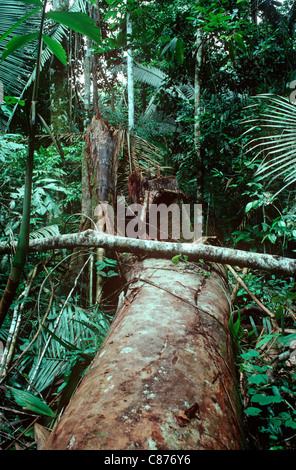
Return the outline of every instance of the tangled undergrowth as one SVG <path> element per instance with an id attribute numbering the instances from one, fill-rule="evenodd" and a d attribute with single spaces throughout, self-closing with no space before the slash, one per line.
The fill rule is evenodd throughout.
<path id="1" fill-rule="evenodd" d="M 244 282 L 247 287 L 248 293 L 241 284 L 235 286 L 236 279 L 231 275 L 234 288 L 234 301 L 235 309 L 232 313 L 229 324 L 234 342 L 239 385 L 248 441 L 250 449 L 271 450 L 296 450 L 296 324 L 295 301 L 296 296 L 294 278 L 279 280 L 275 275 L 265 276 L 244 270 L 243 276 L 240 272 L 240 279 L 244 277 Z"/>

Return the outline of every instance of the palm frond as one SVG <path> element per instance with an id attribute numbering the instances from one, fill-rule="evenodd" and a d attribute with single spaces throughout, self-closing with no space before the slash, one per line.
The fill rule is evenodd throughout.
<path id="1" fill-rule="evenodd" d="M 156 93 L 158 92 L 168 79 L 168 76 L 162 71 L 158 68 L 153 66 L 139 64 L 137 63 L 134 67 L 134 75 L 135 79 L 147 84 L 155 88 L 156 88 Z M 165 87 L 165 91 L 170 94 L 177 94 L 182 100 L 189 101 L 194 99 L 194 89 L 192 85 L 188 84 L 184 85 L 177 85 L 173 87 Z"/>
<path id="2" fill-rule="evenodd" d="M 3 83 L 5 96 L 10 96 L 19 97 L 32 71 L 34 65 L 32 59 L 36 45 L 33 43 L 27 45 L 6 58 L 6 60 L 0 63 L 0 79 Z M 12 0 L 8 0 L 4 2 L 0 2 L 0 36 L 2 36 L 14 26 L 22 17 L 36 9 L 35 6 Z M 4 51 L 9 40 L 13 37 L 26 34 L 30 32 L 36 32 L 40 26 L 40 14 L 37 13 L 29 17 L 31 21 L 22 23 L 0 42 L 0 57 Z M 9 116 L 2 111 L 0 115 L 0 123 L 1 129 L 5 127 L 7 120 Z"/>
<path id="3" fill-rule="evenodd" d="M 134 66 L 134 78 L 155 88 L 158 88 L 162 86 L 168 78 L 167 75 L 158 68 L 151 66 L 150 66 L 138 64 Z"/>
<path id="4" fill-rule="evenodd" d="M 272 182 L 276 179 L 281 179 L 283 184 L 273 197 L 276 196 L 289 186 L 296 183 L 296 107 L 286 98 L 269 94 L 261 94 L 254 98 L 261 100 L 257 105 L 266 104 L 263 112 L 255 112 L 255 116 L 245 120 L 245 123 L 252 126 L 245 134 L 252 132 L 259 127 L 261 135 L 255 138 L 250 139 L 247 143 L 247 152 L 255 152 L 254 160 L 259 157 L 262 160 L 255 174 L 260 180 L 267 179 Z"/>
<path id="5" fill-rule="evenodd" d="M 39 229 L 35 231 L 30 233 L 30 239 L 46 238 L 47 237 L 56 236 L 60 235 L 59 227 L 56 225 L 53 225 L 45 227 Z"/>
<path id="6" fill-rule="evenodd" d="M 59 377 L 69 371 L 71 351 L 76 352 L 83 351 L 92 345 L 94 353 L 98 348 L 109 326 L 107 318 L 103 314 L 97 313 L 92 321 L 83 309 L 72 303 L 63 306 L 53 303 L 46 327 L 42 329 L 35 344 L 35 359 L 28 378 L 31 386 L 41 392 L 51 384 Z M 54 328 L 55 320 L 59 317 L 58 327 Z M 92 332 L 96 326 L 96 333 Z"/>
<path id="7" fill-rule="evenodd" d="M 25 92 L 35 79 L 36 70 L 35 63 L 32 59 L 35 55 L 34 43 L 19 50 L 7 57 L 0 68 L 0 79 L 4 84 L 5 94 L 11 93 L 14 96 L 18 96 L 21 100 Z M 2 8 L 3 4 L 0 4 L 0 35 L 2 30 L 4 32 L 17 22 L 20 17 L 28 12 L 29 5 L 13 0 L 8 0 L 5 4 L 6 10 Z M 30 32 L 39 31 L 40 25 L 40 15 L 36 14 L 35 17 L 30 17 L 30 23 L 23 23 L 7 38 Z M 46 20 L 46 27 L 51 29 L 50 37 L 54 40 L 61 44 L 63 40 L 68 35 L 68 28 L 62 24 L 58 24 L 53 29 L 51 20 Z M 68 10 L 71 12 L 86 12 L 86 2 L 82 0 L 75 0 Z M 53 54 L 49 47 L 45 47 L 41 56 L 41 70 Z M 5 123 L 5 128 L 8 129 L 19 103 L 16 103 Z M 12 84 L 16 84 L 15 88 L 6 87 L 5 83 Z M 0 54 L 2 46 L 3 50 L 7 41 L 3 41 L 3 46 L 0 41 Z M 16 16 L 10 16 L 11 6 Z M 2 128 L 5 121 L 2 116 Z M 18 8 L 19 5 L 24 8 Z M 35 18 L 33 22 L 31 18 Z"/>

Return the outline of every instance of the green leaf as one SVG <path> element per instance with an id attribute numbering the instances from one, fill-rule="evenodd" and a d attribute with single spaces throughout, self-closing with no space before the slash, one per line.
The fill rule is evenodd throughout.
<path id="1" fill-rule="evenodd" d="M 98 271 L 102 271 L 107 265 L 107 263 L 105 261 L 101 260 L 95 263 L 97 267 L 97 269 Z"/>
<path id="2" fill-rule="evenodd" d="M 247 381 L 250 383 L 257 384 L 268 383 L 268 376 L 265 374 L 258 374 L 248 377 Z"/>
<path id="3" fill-rule="evenodd" d="M 8 387 L 12 394 L 17 404 L 23 408 L 35 413 L 52 417 L 55 417 L 55 414 L 47 404 L 39 398 L 26 391 L 20 390 L 12 387 Z"/>
<path id="4" fill-rule="evenodd" d="M 282 400 L 283 399 L 277 396 L 268 396 L 264 394 L 256 394 L 251 397 L 251 401 L 257 403 L 258 403 L 261 405 L 269 405 L 275 403 L 280 403 Z"/>
<path id="5" fill-rule="evenodd" d="M 245 213 L 249 212 L 252 209 L 256 209 L 258 207 L 259 201 L 257 200 L 253 201 L 252 201 L 247 204 L 245 209 Z"/>
<path id="6" fill-rule="evenodd" d="M 79 359 L 75 364 L 72 369 L 69 377 L 63 389 L 59 403 L 57 412 L 59 413 L 68 403 L 79 383 L 84 372 L 91 361 L 86 362 Z"/>
<path id="7" fill-rule="evenodd" d="M 183 41 L 182 41 L 178 39 L 176 43 L 176 54 L 177 62 L 178 64 L 182 64 L 184 61 L 184 56 Z"/>
<path id="8" fill-rule="evenodd" d="M 245 414 L 246 414 L 250 416 L 255 416 L 259 415 L 262 411 L 261 409 L 254 407 L 249 407 L 244 410 Z"/>
<path id="9" fill-rule="evenodd" d="M 245 51 L 246 49 L 245 43 L 243 42 L 242 35 L 240 33 L 236 33 L 234 37 L 237 44 L 241 50 Z"/>
<path id="10" fill-rule="evenodd" d="M 101 39 L 100 30 L 94 23 L 92 19 L 83 13 L 75 12 L 54 11 L 46 13 L 46 17 L 52 20 L 62 24 L 77 32 L 78 32 L 90 38 L 96 43 L 100 43 Z"/>
<path id="11" fill-rule="evenodd" d="M 67 65 L 67 56 L 65 51 L 61 44 L 56 41 L 50 37 L 49 36 L 43 35 L 42 37 L 44 42 L 49 48 L 54 55 L 65 65 Z"/>
<path id="12" fill-rule="evenodd" d="M 259 352 L 256 350 L 251 350 L 246 353 L 242 353 L 241 355 L 242 359 L 247 360 L 254 358 L 259 356 Z"/>
<path id="13" fill-rule="evenodd" d="M 290 419 L 286 421 L 285 424 L 286 427 L 289 427 L 293 429 L 296 429 L 296 421 L 291 419 Z"/>
<path id="14" fill-rule="evenodd" d="M 66 340 L 61 338 L 58 336 L 52 331 L 44 325 L 43 324 L 43 328 L 62 346 L 67 350 L 73 352 L 79 353 L 83 359 L 89 359 L 89 355 L 84 353 L 82 350 L 70 342 Z"/>
<path id="15" fill-rule="evenodd" d="M 115 11 L 109 10 L 111 11 L 108 11 L 104 18 L 104 21 L 108 21 L 110 18 L 115 19 L 117 15 L 117 12 Z"/>
<path id="16" fill-rule="evenodd" d="M 173 264 L 177 265 L 180 261 L 180 259 L 181 255 L 177 255 L 173 257 L 171 261 L 172 261 Z"/>
<path id="17" fill-rule="evenodd" d="M 277 239 L 276 235 L 273 233 L 269 234 L 268 233 L 267 237 L 271 242 L 271 243 L 275 244 L 275 243 Z"/>
<path id="18" fill-rule="evenodd" d="M 118 273 L 112 270 L 110 270 L 109 272 L 108 270 L 107 277 L 109 278 L 113 277 L 118 276 Z"/>
<path id="19" fill-rule="evenodd" d="M 263 345 L 276 338 L 280 335 L 278 334 L 267 334 L 269 335 L 264 335 L 260 341 L 258 342 L 257 347 L 258 348 L 259 348 Z"/>
<path id="20" fill-rule="evenodd" d="M 17 0 L 23 3 L 31 4 L 36 5 L 42 7 L 43 7 L 43 5 L 42 1 L 38 0 Z"/>
<path id="21" fill-rule="evenodd" d="M 117 6 L 120 2 L 122 0 L 106 0 L 106 1 L 110 7 L 110 5 Z"/>
<path id="22" fill-rule="evenodd" d="M 253 203 L 251 202 L 249 202 L 246 206 L 245 211 L 246 213 L 249 212 L 249 211 L 252 207 Z"/>
<path id="23" fill-rule="evenodd" d="M 33 33 L 25 35 L 19 36 L 13 38 L 7 43 L 6 48 L 3 53 L 1 59 L 1 61 L 5 60 L 8 56 L 14 52 L 27 44 L 35 39 L 39 36 L 39 35 L 38 31 L 37 33 Z"/>
<path id="24" fill-rule="evenodd" d="M 105 258 L 106 267 L 107 266 L 117 266 L 118 262 L 116 260 L 108 259 L 110 258 Z"/>
<path id="25" fill-rule="evenodd" d="M 232 312 L 229 321 L 229 327 L 233 336 L 236 338 L 238 338 L 239 331 L 241 326 L 241 314 L 239 309 L 238 312 L 238 317 L 236 321 L 234 323 L 233 318 L 233 314 Z"/>

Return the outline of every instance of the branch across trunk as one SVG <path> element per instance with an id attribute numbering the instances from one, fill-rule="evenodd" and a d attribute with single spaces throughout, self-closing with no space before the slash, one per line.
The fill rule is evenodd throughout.
<path id="1" fill-rule="evenodd" d="M 45 450 L 230 450 L 243 448 L 243 434 L 240 425 L 240 409 L 234 376 L 228 326 L 230 301 L 227 286 L 222 277 L 216 271 L 207 276 L 204 270 L 193 265 L 189 267 L 184 263 L 175 266 L 166 259 L 148 259 L 136 264 L 123 307 L 119 309 L 102 347 L 45 446 Z"/>
<path id="2" fill-rule="evenodd" d="M 193 262 L 202 260 L 212 262 L 242 267 L 246 267 L 280 273 L 288 275 L 295 275 L 296 271 L 296 260 L 275 255 L 271 255 L 244 251 L 195 243 L 185 243 L 163 242 L 137 239 L 115 236 L 90 230 L 87 230 L 83 232 L 33 240 L 30 241 L 29 252 L 41 252 L 53 249 L 72 249 L 76 247 L 100 247 L 111 250 L 121 252 L 130 252 L 136 255 L 146 256 L 169 259 L 177 255 L 185 255 L 189 257 L 189 261 Z M 8 253 L 11 249 L 6 245 L 0 244 L 0 254 Z"/>

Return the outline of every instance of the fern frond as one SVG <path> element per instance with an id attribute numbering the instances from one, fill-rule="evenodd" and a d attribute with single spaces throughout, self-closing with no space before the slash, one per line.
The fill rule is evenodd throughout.
<path id="1" fill-rule="evenodd" d="M 261 162 L 255 174 L 260 180 L 267 179 L 271 182 L 275 179 L 281 179 L 283 183 L 282 187 L 277 191 L 274 197 L 291 185 L 296 183 L 296 107 L 286 98 L 269 94 L 260 94 L 253 98 L 262 100 L 266 106 L 264 110 L 251 118 L 244 121 L 247 124 L 253 125 L 246 133 L 253 131 L 259 126 L 263 135 L 253 138 L 248 141 L 246 146 L 248 152 L 256 152 L 255 158 L 260 158 Z"/>
<path id="2" fill-rule="evenodd" d="M 37 239 L 60 235 L 60 233 L 58 225 L 53 225 L 45 227 L 44 227 L 30 233 L 30 239 Z"/>

